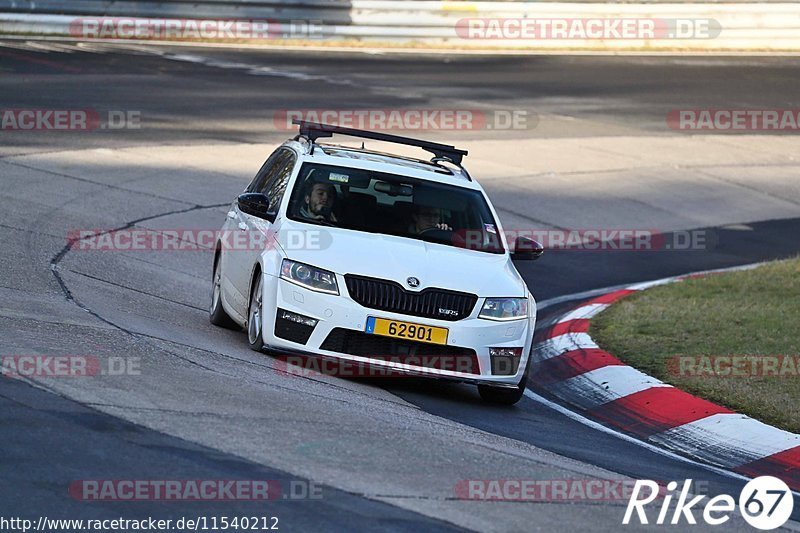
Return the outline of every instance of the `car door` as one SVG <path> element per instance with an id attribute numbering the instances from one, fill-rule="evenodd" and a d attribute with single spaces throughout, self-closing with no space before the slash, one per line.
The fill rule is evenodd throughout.
<path id="1" fill-rule="evenodd" d="M 248 244 L 240 251 L 237 261 L 237 266 L 234 270 L 236 278 L 235 282 L 245 302 L 249 303 L 249 292 L 253 269 L 258 262 L 260 255 L 271 242 L 274 233 L 273 224 L 269 221 L 241 212 L 236 206 L 237 224 L 237 230 L 246 234 L 237 240 Z M 271 210 L 277 211 L 298 157 L 291 149 L 282 148 L 277 151 L 276 157 L 264 174 L 261 179 L 254 180 L 247 192 L 258 192 L 266 194 L 270 201 Z M 245 317 L 247 308 L 245 303 L 244 311 Z"/>
<path id="2" fill-rule="evenodd" d="M 238 208 L 237 201 L 234 199 L 227 213 L 221 236 L 222 248 L 220 260 L 222 264 L 222 276 L 221 283 L 223 300 L 241 321 L 245 319 L 249 300 L 249 274 L 251 266 L 248 262 L 250 255 L 239 243 L 246 242 L 244 233 L 248 228 L 246 220 Z M 273 172 L 277 170 L 278 160 L 283 154 L 282 149 L 278 149 L 270 155 L 244 192 L 257 192 L 265 186 Z"/>

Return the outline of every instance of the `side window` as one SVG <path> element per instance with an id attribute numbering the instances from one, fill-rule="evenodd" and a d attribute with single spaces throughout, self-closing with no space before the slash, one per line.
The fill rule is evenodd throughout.
<path id="1" fill-rule="evenodd" d="M 266 190 L 262 191 L 269 197 L 270 206 L 276 206 L 281 200 L 284 194 L 296 162 L 296 155 L 290 150 L 284 150 L 284 154 L 281 155 L 276 163 L 274 172 L 270 172 L 270 179 L 266 186 Z"/>
<path id="2" fill-rule="evenodd" d="M 276 165 L 279 158 L 285 150 L 283 149 L 278 149 L 270 155 L 270 156 L 260 169 L 256 176 L 251 182 L 246 189 L 246 192 L 250 193 L 263 191 L 270 177 L 272 171 Z"/>

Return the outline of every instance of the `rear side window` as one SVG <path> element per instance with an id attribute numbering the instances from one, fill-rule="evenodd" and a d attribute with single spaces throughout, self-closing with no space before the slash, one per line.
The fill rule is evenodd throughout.
<path id="1" fill-rule="evenodd" d="M 284 193 L 293 169 L 297 159 L 293 151 L 285 148 L 281 148 L 271 155 L 257 175 L 245 191 L 265 194 L 269 197 L 271 207 L 279 203 Z"/>
<path id="2" fill-rule="evenodd" d="M 274 209 L 280 202 L 285 192 L 288 183 L 296 162 L 296 155 L 292 152 L 286 149 L 286 155 L 279 158 L 274 168 L 275 170 L 270 173 L 270 178 L 266 186 L 266 190 L 262 191 L 269 197 L 269 204 Z"/>
<path id="3" fill-rule="evenodd" d="M 283 149 L 278 149 L 271 155 L 263 165 L 255 177 L 251 182 L 246 189 L 246 192 L 251 193 L 256 192 L 260 192 L 265 188 L 270 171 L 272 170 L 277 160 Z"/>
<path id="4" fill-rule="evenodd" d="M 294 152 L 286 148 L 279 148 L 268 158 L 255 177 L 247 187 L 246 192 L 255 192 L 266 193 L 276 175 L 286 168 L 287 161 L 293 163 L 296 159 Z"/>

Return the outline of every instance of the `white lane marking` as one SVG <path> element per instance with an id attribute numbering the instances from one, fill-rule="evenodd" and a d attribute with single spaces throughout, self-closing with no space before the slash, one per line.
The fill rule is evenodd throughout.
<path id="1" fill-rule="evenodd" d="M 598 346 L 587 333 L 567 333 L 546 340 L 534 346 L 533 350 L 535 362 L 558 356 L 569 351 L 583 349 L 596 349 Z"/>
<path id="2" fill-rule="evenodd" d="M 720 413 L 673 428 L 651 437 L 651 441 L 664 445 L 673 447 L 677 446 L 693 455 L 718 464 L 725 461 L 721 466 L 736 467 L 800 446 L 800 435 L 779 429 L 738 413 Z"/>
<path id="3" fill-rule="evenodd" d="M 26 41 L 26 45 L 38 51 L 47 53 L 51 52 L 73 54 L 77 49 L 66 44 L 54 43 L 46 43 L 30 41 Z"/>
<path id="4" fill-rule="evenodd" d="M 570 419 L 599 432 L 613 436 L 621 440 L 667 458 L 709 471 L 722 476 L 742 481 L 750 481 L 750 477 L 712 465 L 700 462 L 647 442 L 618 431 L 586 417 L 574 411 L 537 394 L 529 389 L 525 389 L 524 395 L 530 399 Z M 793 492 L 794 495 L 800 497 L 800 492 Z"/>
<path id="5" fill-rule="evenodd" d="M 191 54 L 171 53 L 167 51 L 139 45 L 119 45 L 91 42 L 80 42 L 75 47 L 63 44 L 50 42 L 46 43 L 32 42 L 8 44 L 3 42 L 0 46 L 42 53 L 57 52 L 73 53 L 75 51 L 81 51 L 99 53 L 132 53 L 138 55 L 146 55 L 157 56 L 167 60 L 200 64 L 208 67 L 235 70 L 244 70 L 248 75 L 276 77 L 302 81 L 317 81 L 334 85 L 353 86 L 357 84 L 352 80 L 340 77 L 312 74 L 295 70 L 281 69 L 258 64 L 237 62 Z"/>
<path id="6" fill-rule="evenodd" d="M 630 284 L 623 284 L 596 289 L 588 290 L 552 298 L 540 301 L 537 301 L 537 312 L 552 306 L 571 301 L 588 299 L 606 294 L 608 293 L 627 288 Z"/>
<path id="7" fill-rule="evenodd" d="M 570 301 L 587 299 L 602 295 L 622 289 L 630 288 L 632 285 L 629 283 L 625 284 L 621 284 L 569 294 L 540 301 L 537 301 L 537 312 L 549 307 Z M 716 269 L 697 271 L 677 276 L 677 278 L 683 278 L 689 276 L 704 274 L 728 272 L 747 270 L 759 267 L 767 262 L 758 262 L 739 266 Z M 641 284 L 661 281 L 664 279 L 674 279 L 670 277 L 639 283 Z"/>
<path id="8" fill-rule="evenodd" d="M 581 409 L 588 410 L 636 393 L 656 387 L 673 387 L 660 381 L 629 366 L 611 365 L 590 371 L 556 383 L 548 385 L 548 390 L 560 398 L 569 398 L 569 402 L 575 404 Z"/>
<path id="9" fill-rule="evenodd" d="M 575 309 L 560 318 L 556 323 L 561 323 L 578 319 L 588 319 L 592 318 L 607 308 L 610 304 L 595 303 L 582 306 Z"/>
<path id="10" fill-rule="evenodd" d="M 636 291 L 640 291 L 648 289 L 653 287 L 658 286 L 669 284 L 680 280 L 682 277 L 670 277 L 651 281 L 638 283 L 628 286 L 627 289 Z"/>
<path id="11" fill-rule="evenodd" d="M 244 70 L 248 75 L 277 77 L 303 81 L 320 81 L 324 83 L 337 85 L 352 86 L 357 84 L 351 80 L 340 77 L 311 74 L 294 70 L 278 69 L 263 65 L 237 62 L 191 54 L 179 54 L 153 49 L 149 49 L 142 47 L 119 47 L 123 49 L 128 49 L 151 54 L 168 60 L 201 64 L 208 67 L 224 69 Z"/>
<path id="12" fill-rule="evenodd" d="M 11 43 L 4 41 L 0 43 L 0 47 L 19 50 L 32 52 L 43 53 L 43 50 L 30 45 L 26 43 Z"/>
<path id="13" fill-rule="evenodd" d="M 98 53 L 102 54 L 111 52 L 112 53 L 128 52 L 125 48 L 111 44 L 107 44 L 92 42 L 80 42 L 76 44 L 77 48 L 81 51 L 93 53 Z"/>
<path id="14" fill-rule="evenodd" d="M 79 46 L 83 43 L 78 43 L 74 45 L 63 43 L 32 41 L 18 42 L 0 41 L 0 48 L 6 48 L 39 53 L 52 53 L 50 52 L 72 54 L 76 52 L 96 52 L 101 50 L 94 50 L 87 48 Z"/>

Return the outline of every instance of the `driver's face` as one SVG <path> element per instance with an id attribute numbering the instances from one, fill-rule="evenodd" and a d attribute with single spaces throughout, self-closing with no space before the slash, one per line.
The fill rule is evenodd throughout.
<path id="1" fill-rule="evenodd" d="M 336 192 L 334 187 L 326 184 L 315 184 L 312 189 L 311 193 L 307 195 L 305 199 L 309 207 L 310 212 L 314 214 L 320 214 L 324 207 L 330 208 L 332 207 L 336 197 Z"/>
<path id="2" fill-rule="evenodd" d="M 440 223 L 440 212 L 437 208 L 423 207 L 417 210 L 413 215 L 414 220 L 416 225 L 417 231 L 422 231 L 434 227 Z"/>

